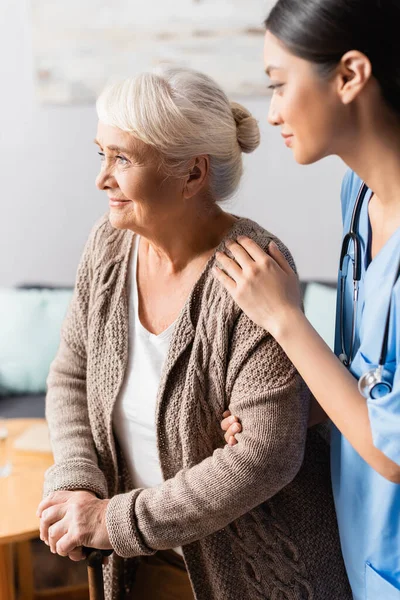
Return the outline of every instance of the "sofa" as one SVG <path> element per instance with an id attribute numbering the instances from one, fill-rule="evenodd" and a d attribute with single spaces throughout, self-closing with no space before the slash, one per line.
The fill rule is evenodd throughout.
<path id="1" fill-rule="evenodd" d="M 72 295 L 72 287 L 35 284 L 25 284 L 12 288 L 0 288 L 0 418 L 43 418 L 45 411 L 45 384 L 49 366 L 58 348 L 60 327 Z"/>
<path id="2" fill-rule="evenodd" d="M 44 418 L 45 404 L 44 400 L 45 398 L 44 394 L 39 394 L 31 395 L 20 395 L 0 397 L 0 418 Z"/>

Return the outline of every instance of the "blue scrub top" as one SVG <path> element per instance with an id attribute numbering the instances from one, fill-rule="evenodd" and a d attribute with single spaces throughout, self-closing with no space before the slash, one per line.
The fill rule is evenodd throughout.
<path id="1" fill-rule="evenodd" d="M 333 426 L 332 439 L 332 480 L 343 554 L 355 600 L 400 600 L 400 486 L 386 480 L 371 468 L 360 456 L 337 429 Z M 356 325 L 355 353 L 350 369 L 357 379 L 379 361 L 389 300 L 391 304 L 391 318 L 385 376 L 393 385 L 393 392 L 378 400 L 366 400 L 372 432 L 374 445 L 395 463 L 400 464 L 400 281 L 392 288 L 400 257 L 400 227 L 393 235 L 371 263 L 370 256 L 371 231 L 368 213 L 368 204 L 372 194 L 368 192 L 363 205 L 360 217 L 359 233 L 362 243 L 362 273 Z M 362 181 L 352 172 L 348 172 L 344 180 L 342 190 L 342 203 L 344 234 L 349 231 L 354 206 Z M 352 266 L 350 258 L 348 265 L 345 293 L 344 329 L 347 352 L 349 348 L 351 327 L 353 295 Z M 337 315 L 335 350 L 337 357 L 341 353 L 339 311 Z M 349 253 L 353 257 L 354 253 L 351 247 Z"/>

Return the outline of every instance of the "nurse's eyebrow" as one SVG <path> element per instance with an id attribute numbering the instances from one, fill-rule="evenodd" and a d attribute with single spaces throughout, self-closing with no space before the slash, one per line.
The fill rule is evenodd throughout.
<path id="1" fill-rule="evenodd" d="M 265 73 L 269 76 L 270 76 L 272 71 L 277 70 L 282 70 L 278 67 L 273 65 L 269 65 L 265 70 Z"/>

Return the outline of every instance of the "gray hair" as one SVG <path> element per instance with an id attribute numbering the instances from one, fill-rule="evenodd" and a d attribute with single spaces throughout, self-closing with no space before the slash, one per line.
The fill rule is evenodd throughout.
<path id="1" fill-rule="evenodd" d="M 115 126 L 156 149 L 160 155 L 165 173 L 182 178 L 187 175 L 190 161 L 196 156 L 208 154 L 210 161 L 210 186 L 213 197 L 218 201 L 227 199 L 237 190 L 242 173 L 242 152 L 249 153 L 255 150 L 260 142 L 260 133 L 257 121 L 245 107 L 230 101 L 217 83 L 205 74 L 187 68 L 165 67 L 153 72 L 146 72 L 110 85 L 101 93 L 96 104 L 99 120 L 108 125 Z"/>

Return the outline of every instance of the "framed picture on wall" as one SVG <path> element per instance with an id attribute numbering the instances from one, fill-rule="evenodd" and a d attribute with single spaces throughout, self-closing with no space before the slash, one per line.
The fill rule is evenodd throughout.
<path id="1" fill-rule="evenodd" d="M 41 103 L 60 104 L 92 103 L 109 79 L 126 77 L 167 63 L 194 68 L 213 76 L 230 96 L 263 96 L 268 94 L 262 59 L 264 30 L 263 22 L 272 4 L 273 0 L 147 0 L 69 0 L 65 2 L 50 0 L 31 0 L 35 79 L 37 93 Z"/>

